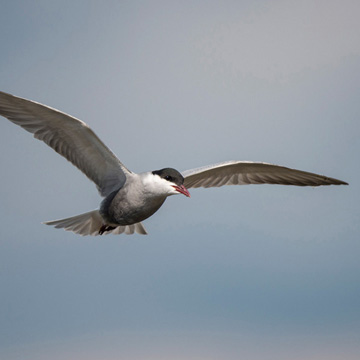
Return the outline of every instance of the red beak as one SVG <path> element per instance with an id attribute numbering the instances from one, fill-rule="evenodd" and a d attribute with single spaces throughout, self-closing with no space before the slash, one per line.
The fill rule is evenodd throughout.
<path id="1" fill-rule="evenodd" d="M 178 186 L 173 185 L 173 186 L 176 190 L 177 191 L 180 193 L 184 194 L 185 196 L 190 197 L 190 193 L 189 192 L 184 185 Z"/>

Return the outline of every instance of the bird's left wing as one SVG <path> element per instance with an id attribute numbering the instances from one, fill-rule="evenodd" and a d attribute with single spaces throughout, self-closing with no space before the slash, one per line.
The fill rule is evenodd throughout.
<path id="1" fill-rule="evenodd" d="M 285 185 L 308 186 L 333 185 L 348 185 L 346 182 L 325 176 L 303 171 L 292 169 L 286 167 L 260 162 L 238 161 L 229 161 L 184 171 L 182 174 L 184 178 L 184 185 L 186 188 L 211 187 L 219 187 L 225 185 L 267 184 L 277 184 Z"/>
<path id="2" fill-rule="evenodd" d="M 0 92 L 0 115 L 5 117 L 14 123 L 22 127 L 29 132 L 34 134 L 34 137 L 44 142 L 82 171 L 85 175 L 95 183 L 101 195 L 106 196 L 112 192 L 122 187 L 126 180 L 126 174 L 131 173 L 110 150 L 84 122 L 71 116 L 52 108 L 33 101 L 21 98 L 2 92 Z"/>

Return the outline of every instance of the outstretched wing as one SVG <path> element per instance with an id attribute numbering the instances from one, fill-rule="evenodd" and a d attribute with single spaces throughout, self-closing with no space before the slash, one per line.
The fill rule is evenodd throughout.
<path id="1" fill-rule="evenodd" d="M 209 187 L 219 187 L 225 185 L 267 184 L 295 185 L 300 186 L 342 185 L 348 185 L 346 182 L 325 176 L 303 171 L 292 169 L 285 167 L 266 163 L 242 161 L 229 161 L 184 171 L 182 174 L 184 178 L 184 184 L 186 188 Z"/>
<path id="2" fill-rule="evenodd" d="M 5 117 L 14 123 L 33 133 L 35 138 L 43 141 L 61 155 L 63 156 L 84 173 L 90 179 L 96 184 L 101 195 L 105 196 L 122 187 L 126 180 L 126 173 L 131 173 L 110 150 L 84 122 L 50 107 L 43 105 L 39 103 L 21 98 L 0 91 L 0 115 Z"/>

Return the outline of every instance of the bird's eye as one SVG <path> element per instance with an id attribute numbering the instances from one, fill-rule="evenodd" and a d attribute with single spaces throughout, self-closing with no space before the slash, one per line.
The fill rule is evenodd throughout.
<path id="1" fill-rule="evenodd" d="M 172 181 L 172 177 L 168 175 L 166 175 L 165 178 L 167 181 Z"/>

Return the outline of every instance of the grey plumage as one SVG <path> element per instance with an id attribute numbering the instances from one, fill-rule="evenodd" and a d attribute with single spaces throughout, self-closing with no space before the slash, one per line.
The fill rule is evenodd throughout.
<path id="1" fill-rule="evenodd" d="M 43 141 L 57 152 L 64 157 L 84 173 L 90 179 L 96 184 L 101 195 L 105 196 L 118 189 L 125 183 L 126 178 L 125 174 L 130 172 L 86 124 L 80 120 L 47 106 L 2 92 L 0 92 L 0 114 L 31 133 L 33 133 L 35 138 Z"/>
<path id="2" fill-rule="evenodd" d="M 185 179 L 184 184 L 187 188 L 210 187 L 218 187 L 226 185 L 268 184 L 292 185 L 301 186 L 341 185 L 347 185 L 346 182 L 325 176 L 272 164 L 260 162 L 238 161 L 228 161 L 220 163 L 189 170 L 187 170 L 182 173 Z"/>

